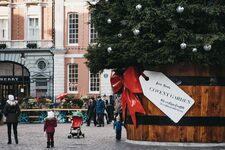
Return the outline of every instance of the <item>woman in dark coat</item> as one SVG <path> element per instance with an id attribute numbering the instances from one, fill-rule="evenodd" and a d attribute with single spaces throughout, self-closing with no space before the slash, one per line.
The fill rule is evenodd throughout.
<path id="1" fill-rule="evenodd" d="M 6 120 L 8 132 L 8 144 L 11 144 L 12 143 L 11 136 L 11 126 L 13 126 L 13 130 L 16 144 L 18 144 L 17 128 L 18 122 L 18 118 L 20 114 L 20 109 L 18 103 L 19 102 L 15 100 L 13 95 L 8 95 L 8 99 L 5 106 L 3 110 L 4 115 L 6 116 Z"/>

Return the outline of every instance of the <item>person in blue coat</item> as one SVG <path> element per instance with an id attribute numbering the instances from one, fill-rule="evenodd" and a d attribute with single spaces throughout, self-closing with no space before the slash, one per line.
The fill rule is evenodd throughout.
<path id="1" fill-rule="evenodd" d="M 120 116 L 119 114 L 116 118 L 116 120 L 113 125 L 114 130 L 115 128 L 116 134 L 116 139 L 119 140 L 121 139 L 122 127 L 124 125 L 120 118 Z"/>
<path id="2" fill-rule="evenodd" d="M 100 96 L 97 97 L 96 106 L 96 113 L 98 122 L 98 126 L 97 127 L 105 126 L 104 125 L 104 116 L 105 104 L 103 100 L 102 100 Z"/>

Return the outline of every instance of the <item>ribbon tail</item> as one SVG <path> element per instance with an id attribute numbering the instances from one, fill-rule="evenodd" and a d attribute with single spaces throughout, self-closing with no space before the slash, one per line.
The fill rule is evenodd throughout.
<path id="1" fill-rule="evenodd" d="M 131 117 L 135 127 L 136 127 L 136 115 L 137 111 L 139 113 L 145 114 L 145 111 L 140 102 L 139 99 L 136 94 L 132 93 L 126 88 L 125 88 L 122 95 L 121 100 L 122 98 L 122 103 L 123 115 L 125 115 L 126 108 L 127 106 L 130 113 Z"/>

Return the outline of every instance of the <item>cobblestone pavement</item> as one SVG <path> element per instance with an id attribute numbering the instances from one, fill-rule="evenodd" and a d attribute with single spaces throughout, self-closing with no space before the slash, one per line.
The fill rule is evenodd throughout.
<path id="1" fill-rule="evenodd" d="M 76 139 L 78 138 L 70 139 L 67 138 L 70 128 L 70 124 L 58 124 L 55 135 L 55 150 L 70 150 L 74 149 L 79 150 L 225 150 L 225 147 L 222 146 L 218 147 L 189 147 L 173 146 L 161 145 L 157 146 L 143 145 L 139 145 L 128 143 L 126 140 L 126 134 L 124 129 L 121 141 L 115 141 L 115 133 L 113 129 L 111 124 L 104 127 L 94 127 L 92 124 L 90 127 L 82 126 L 82 130 L 85 134 L 85 138 Z M 16 145 L 13 138 L 13 143 L 10 145 L 7 144 L 7 129 L 6 125 L 0 126 L 0 150 L 42 150 L 46 149 L 46 138 L 43 133 L 43 124 L 19 124 L 18 127 L 19 143 L 20 144 Z"/>

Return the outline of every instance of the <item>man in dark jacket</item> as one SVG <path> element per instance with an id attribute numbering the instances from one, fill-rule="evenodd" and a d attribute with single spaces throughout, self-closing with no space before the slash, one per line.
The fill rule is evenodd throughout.
<path id="1" fill-rule="evenodd" d="M 13 130 L 16 144 L 18 144 L 17 128 L 18 122 L 18 118 L 20 114 L 20 109 L 18 103 L 19 102 L 15 100 L 13 95 L 8 95 L 8 99 L 5 106 L 3 110 L 4 115 L 6 116 L 6 120 L 8 132 L 8 144 L 11 144 L 12 140 L 11 139 L 11 127 L 13 124 Z"/>
<path id="2" fill-rule="evenodd" d="M 95 127 L 97 125 L 96 116 L 96 110 L 95 106 L 96 108 L 96 103 L 94 99 L 95 98 L 91 98 L 89 101 L 87 113 L 87 126 L 90 126 L 91 119 L 93 119 Z"/>
<path id="3" fill-rule="evenodd" d="M 100 124 L 96 127 L 98 127 L 104 126 L 104 116 L 105 104 L 103 100 L 102 100 L 100 96 L 97 97 L 96 106 L 96 113 L 98 120 L 98 124 Z"/>

